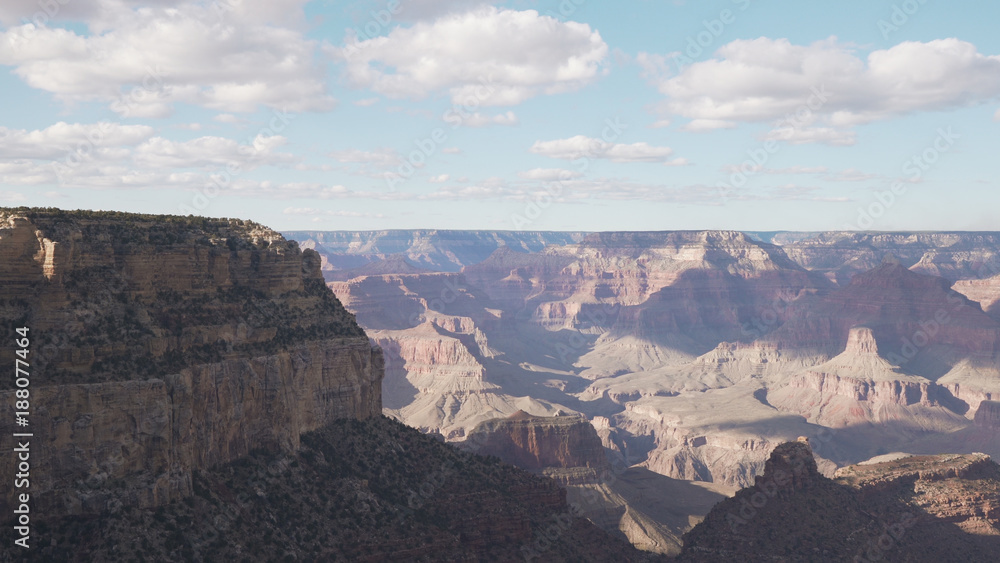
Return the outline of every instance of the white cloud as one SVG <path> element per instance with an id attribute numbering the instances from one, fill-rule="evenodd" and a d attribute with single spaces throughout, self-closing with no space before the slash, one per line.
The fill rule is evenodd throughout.
<path id="1" fill-rule="evenodd" d="M 996 121 L 1000 121 L 1000 109 L 999 109 L 994 113 L 993 120 Z"/>
<path id="2" fill-rule="evenodd" d="M 382 218 L 386 215 L 343 210 L 327 210 L 315 208 L 303 208 L 289 207 L 283 210 L 283 214 L 290 215 L 307 215 L 320 216 L 343 217 L 368 218 Z M 315 219 L 320 217 L 315 217 Z"/>
<path id="3" fill-rule="evenodd" d="M 484 0 L 401 0 L 396 18 L 403 21 L 423 20 L 430 19 L 446 14 L 462 12 L 489 4 Z"/>
<path id="4" fill-rule="evenodd" d="M 349 149 L 330 152 L 329 156 L 342 163 L 365 164 L 388 167 L 399 165 L 403 161 L 395 150 L 389 149 L 377 149 L 370 151 L 365 151 L 357 149 Z"/>
<path id="5" fill-rule="evenodd" d="M 805 46 L 791 44 L 788 40 L 762 37 L 754 40 L 737 40 L 721 47 L 712 59 L 691 64 L 674 77 L 661 67 L 662 61 L 651 56 L 637 58 L 667 99 L 661 107 L 669 113 L 691 119 L 695 130 L 709 122 L 768 122 L 800 114 L 796 127 L 775 130 L 767 138 L 797 143 L 853 144 L 855 139 L 850 127 L 916 112 L 943 110 L 995 100 L 1000 94 L 1000 56 L 989 56 L 979 53 L 974 45 L 954 38 L 920 42 L 904 42 L 887 49 L 873 51 L 864 59 L 854 54 L 853 48 L 832 38 Z"/>
<path id="6" fill-rule="evenodd" d="M 432 22 L 419 22 L 410 27 L 396 27 L 387 35 L 361 41 L 349 34 L 346 47 L 329 49 L 331 56 L 345 63 L 345 74 L 354 86 L 369 89 L 392 98 L 423 98 L 433 93 L 447 91 L 455 104 L 482 106 L 516 105 L 534 96 L 577 90 L 602 74 L 608 48 L 598 32 L 581 23 L 560 21 L 532 10 L 516 11 L 489 6 L 463 13 L 447 15 Z"/>
<path id="7" fill-rule="evenodd" d="M 827 176 L 824 179 L 832 181 L 853 182 L 867 181 L 878 178 L 879 174 L 867 173 L 860 170 L 852 168 L 849 168 Z"/>
<path id="8" fill-rule="evenodd" d="M 123 125 L 106 122 L 91 124 L 70 124 L 59 122 L 45 129 L 29 131 L 0 128 L 0 184 L 23 185 L 58 184 L 62 187 L 113 188 L 180 187 L 203 184 L 209 180 L 212 173 L 220 173 L 235 165 L 236 174 L 262 166 L 290 166 L 299 160 L 297 156 L 277 150 L 286 142 L 285 137 L 260 135 L 241 142 L 234 139 L 207 136 L 181 142 L 154 135 L 155 129 L 142 125 Z M 185 169 L 202 169 L 201 173 Z"/>
<path id="9" fill-rule="evenodd" d="M 665 128 L 671 125 L 672 121 L 669 119 L 659 119 L 647 127 L 654 129 Z"/>
<path id="10" fill-rule="evenodd" d="M 463 150 L 457 147 L 446 147 L 442 149 L 442 153 L 447 154 L 462 154 Z"/>
<path id="11" fill-rule="evenodd" d="M 352 103 L 355 105 L 361 107 L 368 107 L 373 105 L 379 101 L 379 98 L 375 97 L 367 98 L 357 100 Z"/>
<path id="12" fill-rule="evenodd" d="M 195 122 L 190 123 L 176 123 L 171 126 L 178 129 L 194 131 L 200 131 L 202 128 L 202 124 Z"/>
<path id="13" fill-rule="evenodd" d="M 178 142 L 159 137 L 152 138 L 136 148 L 133 160 L 141 166 L 152 168 L 168 168 L 172 169 L 193 168 L 223 168 L 232 163 L 236 163 L 247 168 L 254 168 L 261 165 L 275 165 L 295 162 L 299 158 L 289 153 L 281 153 L 274 150 L 287 142 L 283 136 L 272 136 L 258 135 L 249 144 L 241 144 L 235 140 L 227 138 L 207 136 L 184 142 Z"/>
<path id="14" fill-rule="evenodd" d="M 30 131 L 0 127 L 0 158 L 13 159 L 20 158 L 57 160 L 78 152 L 84 155 L 97 154 L 120 154 L 120 147 L 136 145 L 153 136 L 155 131 L 152 127 L 141 125 L 125 125 L 109 122 L 101 122 L 94 124 L 87 124 L 58 122 L 44 129 Z"/>
<path id="15" fill-rule="evenodd" d="M 245 0 L 223 3 L 203 3 L 160 1 L 155 5 L 137 8 L 127 0 L 107 0 L 103 2 L 70 2 L 61 8 L 69 15 L 77 14 L 86 24 L 90 33 L 51 27 L 36 28 L 31 24 L 11 27 L 0 33 L 0 64 L 14 66 L 13 73 L 33 88 L 50 92 L 65 102 L 95 100 L 108 102 L 118 114 L 131 117 L 162 117 L 169 114 L 174 103 L 183 102 L 231 112 L 253 112 L 263 105 L 295 112 L 331 110 L 336 101 L 326 92 L 323 69 L 314 58 L 318 42 L 305 38 L 301 23 L 301 0 Z M 2 11 L 3 17 L 14 17 L 28 6 Z M 93 4 L 92 9 L 76 8 L 81 4 Z"/>
<path id="16" fill-rule="evenodd" d="M 230 113 L 221 113 L 212 117 L 213 121 L 229 124 L 241 124 L 248 123 L 246 119 L 238 117 Z"/>
<path id="17" fill-rule="evenodd" d="M 695 119 L 681 127 L 681 130 L 691 132 L 703 132 L 721 129 L 733 129 L 738 125 L 732 121 L 713 119 Z"/>
<path id="18" fill-rule="evenodd" d="M 825 174 L 830 170 L 824 166 L 806 167 L 808 166 L 793 166 L 779 169 L 773 168 L 759 169 L 756 173 L 776 175 L 806 175 Z M 741 165 L 730 165 L 725 168 L 726 173 L 730 173 L 739 171 Z"/>
<path id="19" fill-rule="evenodd" d="M 442 183 L 447 182 L 450 178 L 450 174 L 443 174 L 439 175 L 433 176 L 427 180 L 431 183 Z"/>
<path id="20" fill-rule="evenodd" d="M 19 202 L 26 201 L 27 198 L 23 194 L 15 192 L 5 191 L 0 191 L 0 201 L 5 202 Z"/>
<path id="21" fill-rule="evenodd" d="M 606 159 L 615 162 L 656 162 L 671 165 L 679 165 L 688 164 L 685 159 L 668 159 L 673 153 L 673 149 L 666 147 L 656 147 L 644 142 L 639 142 L 631 144 L 617 144 L 581 135 L 568 138 L 550 141 L 536 141 L 530 149 L 533 153 L 554 158 L 572 160 L 584 158 Z"/>
<path id="22" fill-rule="evenodd" d="M 564 169 L 550 169 L 536 168 L 530 170 L 519 172 L 518 176 L 524 179 L 546 181 L 554 181 L 574 179 L 582 176 L 581 172 Z"/>
<path id="23" fill-rule="evenodd" d="M 473 127 L 483 127 L 491 125 L 496 125 L 513 126 L 518 124 L 519 120 L 511 110 L 507 112 L 491 116 L 476 112 L 463 119 L 461 123 L 466 126 Z"/>
<path id="24" fill-rule="evenodd" d="M 760 138 L 765 141 L 772 140 L 797 144 L 821 143 L 836 146 L 850 146 L 856 144 L 856 133 L 852 130 L 846 130 L 829 127 L 781 127 L 768 132 Z"/>

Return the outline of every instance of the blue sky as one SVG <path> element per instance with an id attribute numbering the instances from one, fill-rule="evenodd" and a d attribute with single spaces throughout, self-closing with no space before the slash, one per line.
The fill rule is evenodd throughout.
<path id="1" fill-rule="evenodd" d="M 12 0 L 0 5 L 0 89 L 0 204 L 229 216 L 253 219 L 282 230 L 420 228 L 562 230 L 655 230 L 720 228 L 751 230 L 1000 230 L 995 155 L 1000 124 L 1000 41 L 991 25 L 1000 17 L 1000 4 L 933 0 L 816 2 L 744 0 L 599 2 L 595 0 L 436 1 L 168 0 Z"/>

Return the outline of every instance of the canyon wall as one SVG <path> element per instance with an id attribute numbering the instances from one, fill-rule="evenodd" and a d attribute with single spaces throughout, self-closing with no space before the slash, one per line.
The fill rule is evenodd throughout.
<path id="1" fill-rule="evenodd" d="M 232 461 L 256 450 L 295 451 L 301 434 L 339 418 L 367 418 L 381 414 L 382 355 L 323 283 L 318 255 L 257 224 L 243 221 L 46 210 L 0 211 L 0 282 L 5 286 L 0 308 L 8 343 L 13 341 L 15 326 L 30 328 L 30 404 L 27 432 L 31 432 L 31 493 L 35 508 L 47 516 L 100 513 L 120 506 L 154 507 L 191 494 L 192 471 Z M 0 412 L 13 421 L 14 385 L 12 377 L 0 384 Z M 0 485 L 0 511 L 12 501 L 11 481 Z M 14 455 L 3 454 L 1 473 L 14 475 Z M 12 346 L 4 346 L 0 361 L 14 364 Z"/>

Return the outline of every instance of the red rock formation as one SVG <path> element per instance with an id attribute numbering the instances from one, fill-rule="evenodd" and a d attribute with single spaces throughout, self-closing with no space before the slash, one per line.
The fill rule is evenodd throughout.
<path id="1" fill-rule="evenodd" d="M 527 470 L 538 472 L 546 468 L 568 468 L 585 467 L 600 471 L 606 470 L 609 466 L 601 441 L 592 425 L 586 419 L 577 416 L 543 417 L 532 416 L 521 410 L 506 418 L 487 421 L 479 424 L 468 436 L 466 444 L 482 455 L 494 455 L 507 462 Z"/>

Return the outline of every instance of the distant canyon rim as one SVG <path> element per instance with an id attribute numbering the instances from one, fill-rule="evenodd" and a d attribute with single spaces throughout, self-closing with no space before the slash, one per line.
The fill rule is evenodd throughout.
<path id="1" fill-rule="evenodd" d="M 668 477 L 738 487 L 751 485 L 776 444 L 809 436 L 822 473 L 832 475 L 837 468 L 896 450 L 914 453 L 998 453 L 996 399 L 1000 398 L 1000 232 L 741 232 L 736 231 L 564 232 L 401 230 L 396 231 L 284 232 L 285 236 L 319 252 L 327 284 L 385 354 L 384 413 L 414 427 L 460 444 L 477 424 L 521 411 L 536 416 L 579 415 L 592 423 L 604 445 L 622 463 Z"/>

